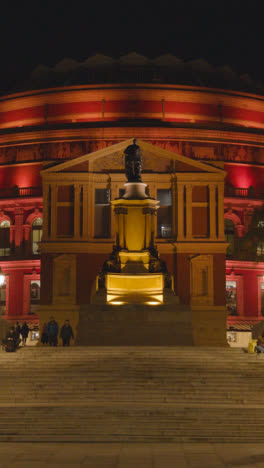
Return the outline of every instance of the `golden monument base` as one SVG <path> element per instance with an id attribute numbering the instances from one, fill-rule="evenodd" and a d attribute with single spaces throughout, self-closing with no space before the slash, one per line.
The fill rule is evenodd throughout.
<path id="1" fill-rule="evenodd" d="M 136 304 L 113 305 L 109 304 L 89 304 L 80 308 L 80 320 L 75 344 L 82 346 L 190 346 L 211 347 L 227 346 L 225 328 L 226 312 L 224 308 L 215 310 L 214 306 L 207 310 L 194 310 L 189 306 L 175 303 L 158 305 Z"/>

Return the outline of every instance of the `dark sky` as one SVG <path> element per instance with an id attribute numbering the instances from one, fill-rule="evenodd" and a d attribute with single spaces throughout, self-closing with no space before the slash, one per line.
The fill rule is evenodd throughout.
<path id="1" fill-rule="evenodd" d="M 198 1 L 167 1 L 151 2 L 147 0 L 125 0 L 121 1 L 61 0 L 46 1 L 34 0 L 11 1 L 1 4 L 0 19 L 1 61 L 0 87 L 2 88 L 28 77 L 37 64 L 53 65 L 64 57 L 70 57 L 80 61 L 95 53 L 104 53 L 115 57 L 134 51 L 153 57 L 169 52 L 184 60 L 203 58 L 213 65 L 230 65 L 237 73 L 248 73 L 255 79 L 263 82 L 264 68 L 263 52 L 264 46 L 263 20 L 264 8 L 262 0 Z"/>

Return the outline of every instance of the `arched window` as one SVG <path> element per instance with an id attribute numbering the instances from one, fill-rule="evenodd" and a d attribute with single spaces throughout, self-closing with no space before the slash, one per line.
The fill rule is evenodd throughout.
<path id="1" fill-rule="evenodd" d="M 38 303 L 39 303 L 40 295 L 40 280 L 32 280 L 30 286 L 30 292 L 31 304 Z"/>
<path id="2" fill-rule="evenodd" d="M 38 255 L 39 253 L 40 252 L 38 243 L 41 241 L 42 237 L 42 229 L 43 219 L 40 217 L 36 218 L 35 218 L 32 224 L 32 251 L 34 255 Z"/>
<path id="3" fill-rule="evenodd" d="M 227 309 L 229 313 L 230 316 L 236 316 L 238 315 L 237 308 L 237 281 L 233 280 L 227 280 L 226 283 L 226 301 Z"/>
<path id="4" fill-rule="evenodd" d="M 6 219 L 7 220 L 3 220 L 0 224 L 0 256 L 9 256 L 10 254 L 10 221 Z"/>
<path id="5" fill-rule="evenodd" d="M 235 226 L 232 220 L 227 218 L 224 221 L 224 228 L 226 240 L 229 244 L 228 248 L 227 249 L 227 256 L 233 256 L 235 251 Z"/>

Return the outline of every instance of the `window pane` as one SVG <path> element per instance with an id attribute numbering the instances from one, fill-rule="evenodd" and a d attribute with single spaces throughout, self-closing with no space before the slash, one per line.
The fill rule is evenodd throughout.
<path id="1" fill-rule="evenodd" d="M 6 303 L 6 284 L 3 284 L 0 288 L 0 302 L 2 305 Z"/>
<path id="2" fill-rule="evenodd" d="M 231 256 L 234 255 L 235 249 L 235 227 L 233 221 L 229 219 L 225 219 L 224 222 L 224 229 L 226 241 L 230 244 L 229 245 L 227 249 L 227 256 Z"/>
<path id="3" fill-rule="evenodd" d="M 163 205 L 172 205 L 172 200 L 171 189 L 160 189 L 158 190 L 157 191 L 157 198 L 160 202 L 160 206 Z"/>
<path id="4" fill-rule="evenodd" d="M 10 226 L 10 221 L 6 220 L 5 220 L 1 222 L 0 227 L 1 228 L 9 228 Z"/>
<path id="5" fill-rule="evenodd" d="M 95 237 L 100 238 L 110 238 L 110 215 L 111 211 L 110 204 L 110 189 L 95 189 L 95 218 L 94 222 L 95 230 L 94 228 Z"/>
<path id="6" fill-rule="evenodd" d="M 158 189 L 157 192 L 157 198 L 160 202 L 159 207 L 157 213 L 157 236 L 161 238 L 170 238 L 172 235 L 172 200 L 171 189 Z"/>
<path id="7" fill-rule="evenodd" d="M 110 190 L 108 189 L 95 189 L 95 204 L 98 205 L 108 205 L 110 202 Z"/>
<path id="8" fill-rule="evenodd" d="M 43 232 L 40 225 L 34 225 L 33 223 L 32 230 L 32 252 L 34 255 L 38 255 L 40 252 L 38 242 L 40 242 L 42 238 L 42 232 Z M 42 222 L 42 218 L 38 218 L 36 219 L 41 219 Z"/>
<path id="9" fill-rule="evenodd" d="M 9 256 L 10 254 L 10 248 L 0 248 L 0 256 Z"/>
<path id="10" fill-rule="evenodd" d="M 3 249 L 8 249 L 10 246 L 10 229 L 11 228 L 7 227 L 2 228 L 1 226 L 0 231 L 0 248 Z"/>
<path id="11" fill-rule="evenodd" d="M 257 245 L 257 256 L 261 257 L 264 256 L 264 242 L 259 242 Z"/>
<path id="12" fill-rule="evenodd" d="M 226 281 L 226 302 L 227 308 L 229 312 L 229 315 L 233 316 L 237 316 L 238 315 L 237 310 L 237 282 L 235 281 Z"/>
<path id="13" fill-rule="evenodd" d="M 35 219 L 32 224 L 34 226 L 42 226 L 43 222 L 43 219 L 40 217 L 39 217 Z"/>
<path id="14" fill-rule="evenodd" d="M 171 222 L 172 216 L 172 211 L 171 206 L 160 206 L 157 213 L 157 223 L 158 237 L 165 238 L 170 238 L 172 235 L 172 226 Z"/>
<path id="15" fill-rule="evenodd" d="M 110 205 L 96 205 L 95 208 L 95 237 L 100 238 L 109 238 L 110 236 Z"/>

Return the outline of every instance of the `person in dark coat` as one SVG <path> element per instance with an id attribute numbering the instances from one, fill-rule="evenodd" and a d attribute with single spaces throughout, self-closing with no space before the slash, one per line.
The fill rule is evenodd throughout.
<path id="1" fill-rule="evenodd" d="M 49 341 L 48 338 L 47 323 L 44 323 L 42 328 L 41 339 L 41 343 L 44 344 L 48 344 Z"/>
<path id="2" fill-rule="evenodd" d="M 17 340 L 20 340 L 21 328 L 21 327 L 18 321 L 17 320 L 15 327 L 15 333 L 17 337 Z"/>
<path id="3" fill-rule="evenodd" d="M 8 331 L 4 340 L 3 339 L 3 343 L 5 347 L 5 351 L 8 352 L 15 352 L 18 346 L 17 341 L 17 336 L 15 328 L 12 326 L 11 326 Z"/>
<path id="4" fill-rule="evenodd" d="M 21 331 L 20 331 L 22 338 L 22 345 L 25 346 L 27 338 L 28 338 L 29 330 L 29 328 L 26 322 L 24 322 L 21 328 Z"/>
<path id="5" fill-rule="evenodd" d="M 61 329 L 60 333 L 60 337 L 61 337 L 63 342 L 63 346 L 69 346 L 70 344 L 70 339 L 74 337 L 72 328 L 68 320 L 67 319 Z"/>
<path id="6" fill-rule="evenodd" d="M 263 353 L 264 353 L 264 340 L 263 336 L 259 336 L 257 342 L 257 344 L 255 350 L 258 354 Z"/>
<path id="7" fill-rule="evenodd" d="M 55 317 L 51 317 L 49 323 L 48 321 L 47 330 L 49 345 L 52 346 L 57 346 L 58 342 L 58 332 L 59 330 L 58 325 L 54 318 Z"/>

